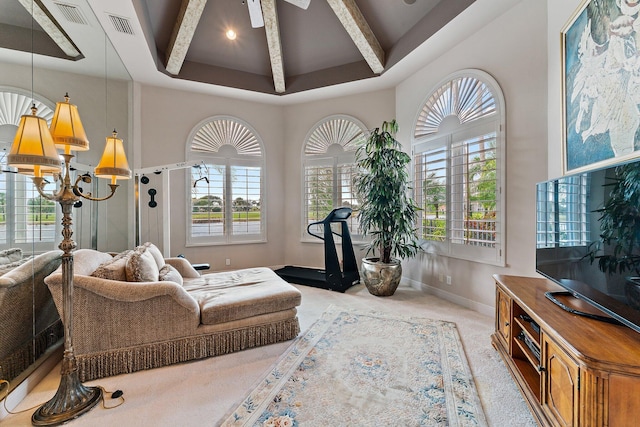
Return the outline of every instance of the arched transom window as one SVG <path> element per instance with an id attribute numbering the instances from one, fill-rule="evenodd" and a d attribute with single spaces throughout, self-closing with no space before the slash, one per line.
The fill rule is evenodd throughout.
<path id="1" fill-rule="evenodd" d="M 333 208 L 347 206 L 352 208 L 354 212 L 349 219 L 349 227 L 352 235 L 358 235 L 357 210 L 359 205 L 352 188 L 354 176 L 356 172 L 355 159 L 355 152 L 357 147 L 366 137 L 364 124 L 352 117 L 343 115 L 335 115 L 326 118 L 317 123 L 307 135 L 303 149 L 304 178 L 303 189 L 304 212 L 303 233 L 303 239 L 308 237 L 306 230 L 308 224 L 324 219 Z"/>
<path id="2" fill-rule="evenodd" d="M 465 70 L 449 76 L 430 93 L 417 115 L 413 137 L 414 197 L 421 208 L 416 226 L 424 245 L 433 247 L 438 252 L 449 256 L 500 265 L 504 265 L 504 197 L 501 190 L 504 177 L 504 101 L 499 86 L 491 76 L 479 70 Z"/>
<path id="3" fill-rule="evenodd" d="M 187 158 L 191 161 L 198 160 L 202 162 L 191 168 L 188 182 L 191 195 L 187 236 L 187 244 L 196 245 L 264 241 L 266 237 L 264 199 L 264 160 L 263 145 L 257 133 L 246 123 L 235 117 L 217 116 L 205 120 L 195 127 L 188 141 Z"/>

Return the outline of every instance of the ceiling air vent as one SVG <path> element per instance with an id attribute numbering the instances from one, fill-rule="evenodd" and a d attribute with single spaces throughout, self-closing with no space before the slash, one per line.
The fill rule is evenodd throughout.
<path id="1" fill-rule="evenodd" d="M 83 25 L 87 25 L 87 22 L 83 15 L 81 11 L 77 6 L 69 4 L 64 3 L 54 2 L 54 3 L 58 8 L 60 12 L 67 21 L 74 23 Z"/>
<path id="2" fill-rule="evenodd" d="M 110 20 L 116 31 L 127 34 L 133 35 L 135 34 L 132 27 L 129 19 L 114 15 L 109 14 L 108 16 Z"/>

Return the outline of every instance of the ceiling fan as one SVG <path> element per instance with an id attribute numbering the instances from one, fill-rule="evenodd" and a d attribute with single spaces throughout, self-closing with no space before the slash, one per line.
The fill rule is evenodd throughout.
<path id="1" fill-rule="evenodd" d="M 261 5 L 261 0 L 247 0 L 247 4 L 251 21 L 252 28 L 259 28 L 264 26 L 264 22 Z M 284 0 L 287 2 L 294 5 L 306 10 L 309 5 L 311 0 Z"/>

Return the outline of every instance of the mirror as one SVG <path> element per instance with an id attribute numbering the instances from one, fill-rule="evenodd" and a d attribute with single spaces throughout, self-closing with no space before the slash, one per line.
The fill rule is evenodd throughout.
<path id="1" fill-rule="evenodd" d="M 57 101 L 64 101 L 65 92 L 77 106 L 90 143 L 90 150 L 78 153 L 71 164 L 74 174 L 92 172 L 102 153 L 106 139 L 115 128 L 128 149 L 130 160 L 132 80 L 86 0 L 76 0 L 71 4 L 43 0 L 39 2 L 58 23 L 80 55 L 69 57 L 31 17 L 30 11 L 17 0 L 5 0 L 0 13 L 0 31 L 3 35 L 0 43 L 0 379 L 10 381 L 9 391 L 17 386 L 55 349 L 62 345 L 63 332 L 59 316 L 43 279 L 60 265 L 58 245 L 61 240 L 60 206 L 40 197 L 30 179 L 7 167 L 5 159 L 14 137 L 21 114 L 28 114 L 32 101 L 38 105 L 38 115 L 50 121 Z M 78 248 L 92 248 L 108 251 L 121 251 L 129 246 L 129 201 L 133 185 L 125 182 L 112 199 L 99 203 L 82 200 L 82 206 L 73 209 L 73 236 Z M 107 195 L 110 189 L 104 179 L 94 179 L 90 188 L 82 189 L 99 197 Z M 0 398 L 5 396 L 6 386 L 0 386 Z M 47 190 L 55 190 L 55 184 L 52 179 Z"/>

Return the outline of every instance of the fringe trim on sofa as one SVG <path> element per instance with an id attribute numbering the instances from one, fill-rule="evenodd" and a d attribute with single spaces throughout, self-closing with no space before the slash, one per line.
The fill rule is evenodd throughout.
<path id="1" fill-rule="evenodd" d="M 47 349 L 65 336 L 61 320 L 57 320 L 56 322 L 41 332 L 32 339 L 26 342 L 21 346 L 17 348 L 0 361 L 0 379 L 4 379 L 11 381 L 17 377 L 47 351 Z"/>
<path id="2" fill-rule="evenodd" d="M 300 333 L 298 318 L 289 319 L 264 325 L 251 326 L 237 330 L 223 331 L 212 334 L 192 337 L 91 354 L 76 355 L 79 375 L 82 382 L 99 378 L 161 367 L 177 363 L 230 353 L 246 349 L 293 339 Z"/>

